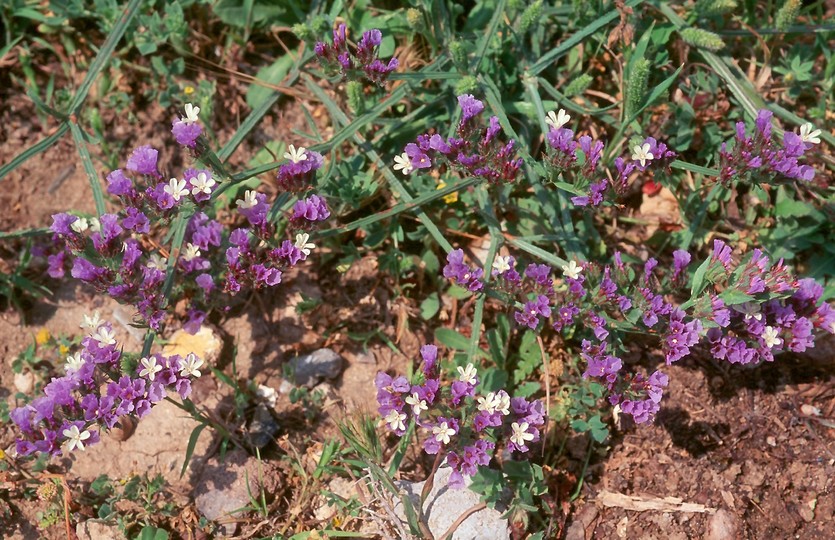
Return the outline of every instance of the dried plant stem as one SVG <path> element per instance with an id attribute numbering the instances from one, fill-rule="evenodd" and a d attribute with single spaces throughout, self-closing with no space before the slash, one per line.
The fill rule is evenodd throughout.
<path id="1" fill-rule="evenodd" d="M 543 443 L 547 440 L 548 426 L 549 421 L 548 416 L 550 412 L 550 402 L 551 398 L 550 391 L 550 367 L 547 360 L 543 342 L 541 336 L 537 335 L 537 341 L 539 346 L 544 369 L 546 392 L 546 407 L 545 411 L 546 415 L 542 438 L 543 442 L 542 448 L 542 455 L 544 458 L 546 444 Z"/>

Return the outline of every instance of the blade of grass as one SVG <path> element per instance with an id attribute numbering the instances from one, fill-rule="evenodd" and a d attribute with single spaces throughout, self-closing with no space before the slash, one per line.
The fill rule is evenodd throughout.
<path id="1" fill-rule="evenodd" d="M 58 141 L 69 129 L 69 124 L 63 121 L 58 127 L 54 133 L 43 139 L 26 149 L 16 156 L 8 163 L 0 168 L 0 180 L 8 174 L 29 159 L 40 153 L 45 151 Z"/>
<path id="2" fill-rule="evenodd" d="M 120 18 L 115 25 L 102 46 L 99 50 L 91 66 L 74 97 L 68 109 L 70 115 L 77 115 L 82 105 L 86 99 L 88 93 L 98 75 L 104 68 L 116 47 L 126 31 L 128 26 L 137 12 L 143 0 L 131 0 L 126 6 Z"/>
<path id="3" fill-rule="evenodd" d="M 103 215 L 106 211 L 105 202 L 99 178 L 90 156 L 87 146 L 80 128 L 75 122 L 70 122 L 70 127 L 73 138 L 92 189 L 96 210 L 99 216 Z"/>
<path id="4" fill-rule="evenodd" d="M 414 197 L 405 188 L 389 167 L 361 135 L 355 133 L 351 136 L 355 142 L 368 156 L 403 200 L 408 203 L 413 201 Z M 304 77 L 306 86 L 327 108 L 335 125 L 346 125 L 350 124 L 347 116 L 331 98 L 313 81 L 308 77 Z M 447 252 L 452 251 L 452 245 L 448 242 L 435 223 L 419 208 L 416 214 L 418 218 L 439 245 Z"/>
<path id="5" fill-rule="evenodd" d="M 494 12 L 489 23 L 488 27 L 484 33 L 480 38 L 478 42 L 475 55 L 470 67 L 470 71 L 474 76 L 479 73 L 481 64 L 485 55 L 491 39 L 495 36 L 499 22 L 505 14 L 506 0 L 499 0 L 494 8 Z"/>
<path id="6" fill-rule="evenodd" d="M 544 261 L 557 268 L 560 268 L 568 264 L 565 260 L 538 247 L 520 238 L 509 237 L 507 238 L 508 242 L 520 249 Z"/>
<path id="7" fill-rule="evenodd" d="M 618 11 L 613 9 L 586 26 L 581 30 L 564 41 L 559 45 L 545 54 L 535 63 L 530 67 L 529 71 L 533 74 L 537 75 L 549 67 L 555 60 L 568 53 L 572 48 L 586 39 L 602 28 L 619 18 L 620 15 Z M 643 0 L 631 0 L 625 3 L 627 7 L 634 8 L 643 2 Z"/>
<path id="8" fill-rule="evenodd" d="M 329 237 L 365 227 L 377 222 L 402 213 L 411 211 L 423 205 L 440 199 L 452 193 L 460 191 L 483 181 L 477 178 L 468 178 L 454 184 L 448 185 L 441 189 L 435 191 L 422 194 L 413 199 L 408 203 L 402 202 L 397 204 L 388 210 L 376 213 L 370 216 L 363 217 L 343 226 L 321 231 L 318 237 Z"/>
<path id="9" fill-rule="evenodd" d="M 484 307 L 487 296 L 482 294 L 477 298 L 471 326 L 472 330 L 471 336 L 468 348 L 468 358 L 472 359 L 476 358 L 481 336 L 481 329 L 484 311 Z M 484 263 L 484 273 L 483 282 L 487 285 L 490 281 L 493 262 L 497 252 L 502 235 L 501 231 L 492 224 L 488 226 L 490 233 L 490 242 L 486 259 Z M 488 223 L 495 223 L 496 221 L 493 209 L 485 186 L 477 190 L 476 194 L 481 211 L 493 217 Z"/>
<path id="10" fill-rule="evenodd" d="M 24 238 L 41 236 L 46 235 L 51 233 L 50 229 L 46 228 L 35 228 L 31 229 L 27 229 L 18 231 L 8 232 L 0 232 L 0 240 L 12 239 L 17 238 Z"/>

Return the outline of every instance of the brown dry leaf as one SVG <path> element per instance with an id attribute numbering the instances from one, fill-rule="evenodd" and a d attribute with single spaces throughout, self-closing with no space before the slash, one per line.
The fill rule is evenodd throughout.
<path id="1" fill-rule="evenodd" d="M 615 0 L 615 6 L 620 15 L 620 20 L 617 26 L 613 29 L 608 38 L 607 44 L 609 48 L 613 47 L 617 41 L 621 41 L 625 47 L 630 45 L 632 41 L 634 32 L 634 26 L 627 22 L 628 16 L 633 13 L 633 9 L 625 5 L 624 0 Z"/>
<path id="2" fill-rule="evenodd" d="M 667 187 L 662 187 L 656 194 L 652 195 L 643 194 L 642 202 L 639 211 L 639 216 L 650 223 L 647 226 L 647 237 L 651 237 L 660 227 L 664 230 L 677 230 L 681 225 L 680 207 L 674 194 Z"/>

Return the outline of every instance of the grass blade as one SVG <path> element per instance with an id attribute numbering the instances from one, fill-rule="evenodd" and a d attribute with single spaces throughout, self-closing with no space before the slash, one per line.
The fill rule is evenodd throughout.
<path id="1" fill-rule="evenodd" d="M 115 25 L 102 46 L 74 97 L 68 109 L 71 115 L 77 115 L 86 98 L 89 91 L 98 75 L 102 71 L 125 32 L 131 21 L 137 12 L 142 0 L 131 0 L 127 5 L 124 10 L 121 17 Z"/>
<path id="2" fill-rule="evenodd" d="M 100 216 L 106 212 L 105 202 L 98 174 L 92 162 L 87 146 L 80 128 L 75 122 L 70 122 L 71 133 L 77 148 L 84 168 L 91 186 L 97 214 Z"/>
<path id="3" fill-rule="evenodd" d="M 66 122 L 62 122 L 54 133 L 31 146 L 16 156 L 8 163 L 0 168 L 0 180 L 8 174 L 29 159 L 51 147 L 55 143 L 66 133 L 70 125 Z"/>
<path id="4" fill-rule="evenodd" d="M 566 54 L 575 46 L 602 28 L 619 18 L 620 14 L 617 10 L 610 10 L 608 13 L 600 17 L 564 41 L 558 46 L 545 54 L 533 65 L 528 70 L 533 74 L 539 74 L 547 68 L 557 59 Z M 644 0 L 631 0 L 626 2 L 626 6 L 633 8 L 641 4 Z"/>

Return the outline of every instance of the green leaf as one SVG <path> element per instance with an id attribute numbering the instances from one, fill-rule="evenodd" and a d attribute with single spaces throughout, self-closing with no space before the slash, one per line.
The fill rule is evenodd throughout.
<path id="1" fill-rule="evenodd" d="M 272 64 L 259 70 L 256 76 L 256 80 L 249 88 L 246 95 L 247 104 L 253 109 L 257 109 L 268 100 L 275 90 L 266 86 L 259 84 L 259 81 L 273 85 L 278 84 L 283 81 L 295 63 L 294 59 L 289 55 L 284 55 L 277 60 Z"/>
<path id="2" fill-rule="evenodd" d="M 454 330 L 446 328 L 437 328 L 434 334 L 437 341 L 446 346 L 455 350 L 466 351 L 469 347 L 469 339 L 460 333 Z"/>
<path id="3" fill-rule="evenodd" d="M 691 289 L 691 297 L 695 297 L 700 294 L 706 285 L 705 276 L 711 264 L 711 259 L 707 258 L 697 269 L 694 274 Z"/>
<path id="4" fill-rule="evenodd" d="M 754 297 L 737 289 L 725 289 L 719 296 L 725 304 L 727 306 L 731 306 L 745 303 L 754 300 Z"/>
<path id="5" fill-rule="evenodd" d="M 196 446 L 196 444 L 202 431 L 209 425 L 207 424 L 200 424 L 194 428 L 189 438 L 185 455 L 183 466 L 181 471 L 180 478 L 184 476 Z"/>
<path id="6" fill-rule="evenodd" d="M 421 303 L 421 316 L 424 320 L 428 320 L 434 317 L 438 313 L 440 306 L 440 300 L 437 292 L 434 292 Z"/>

